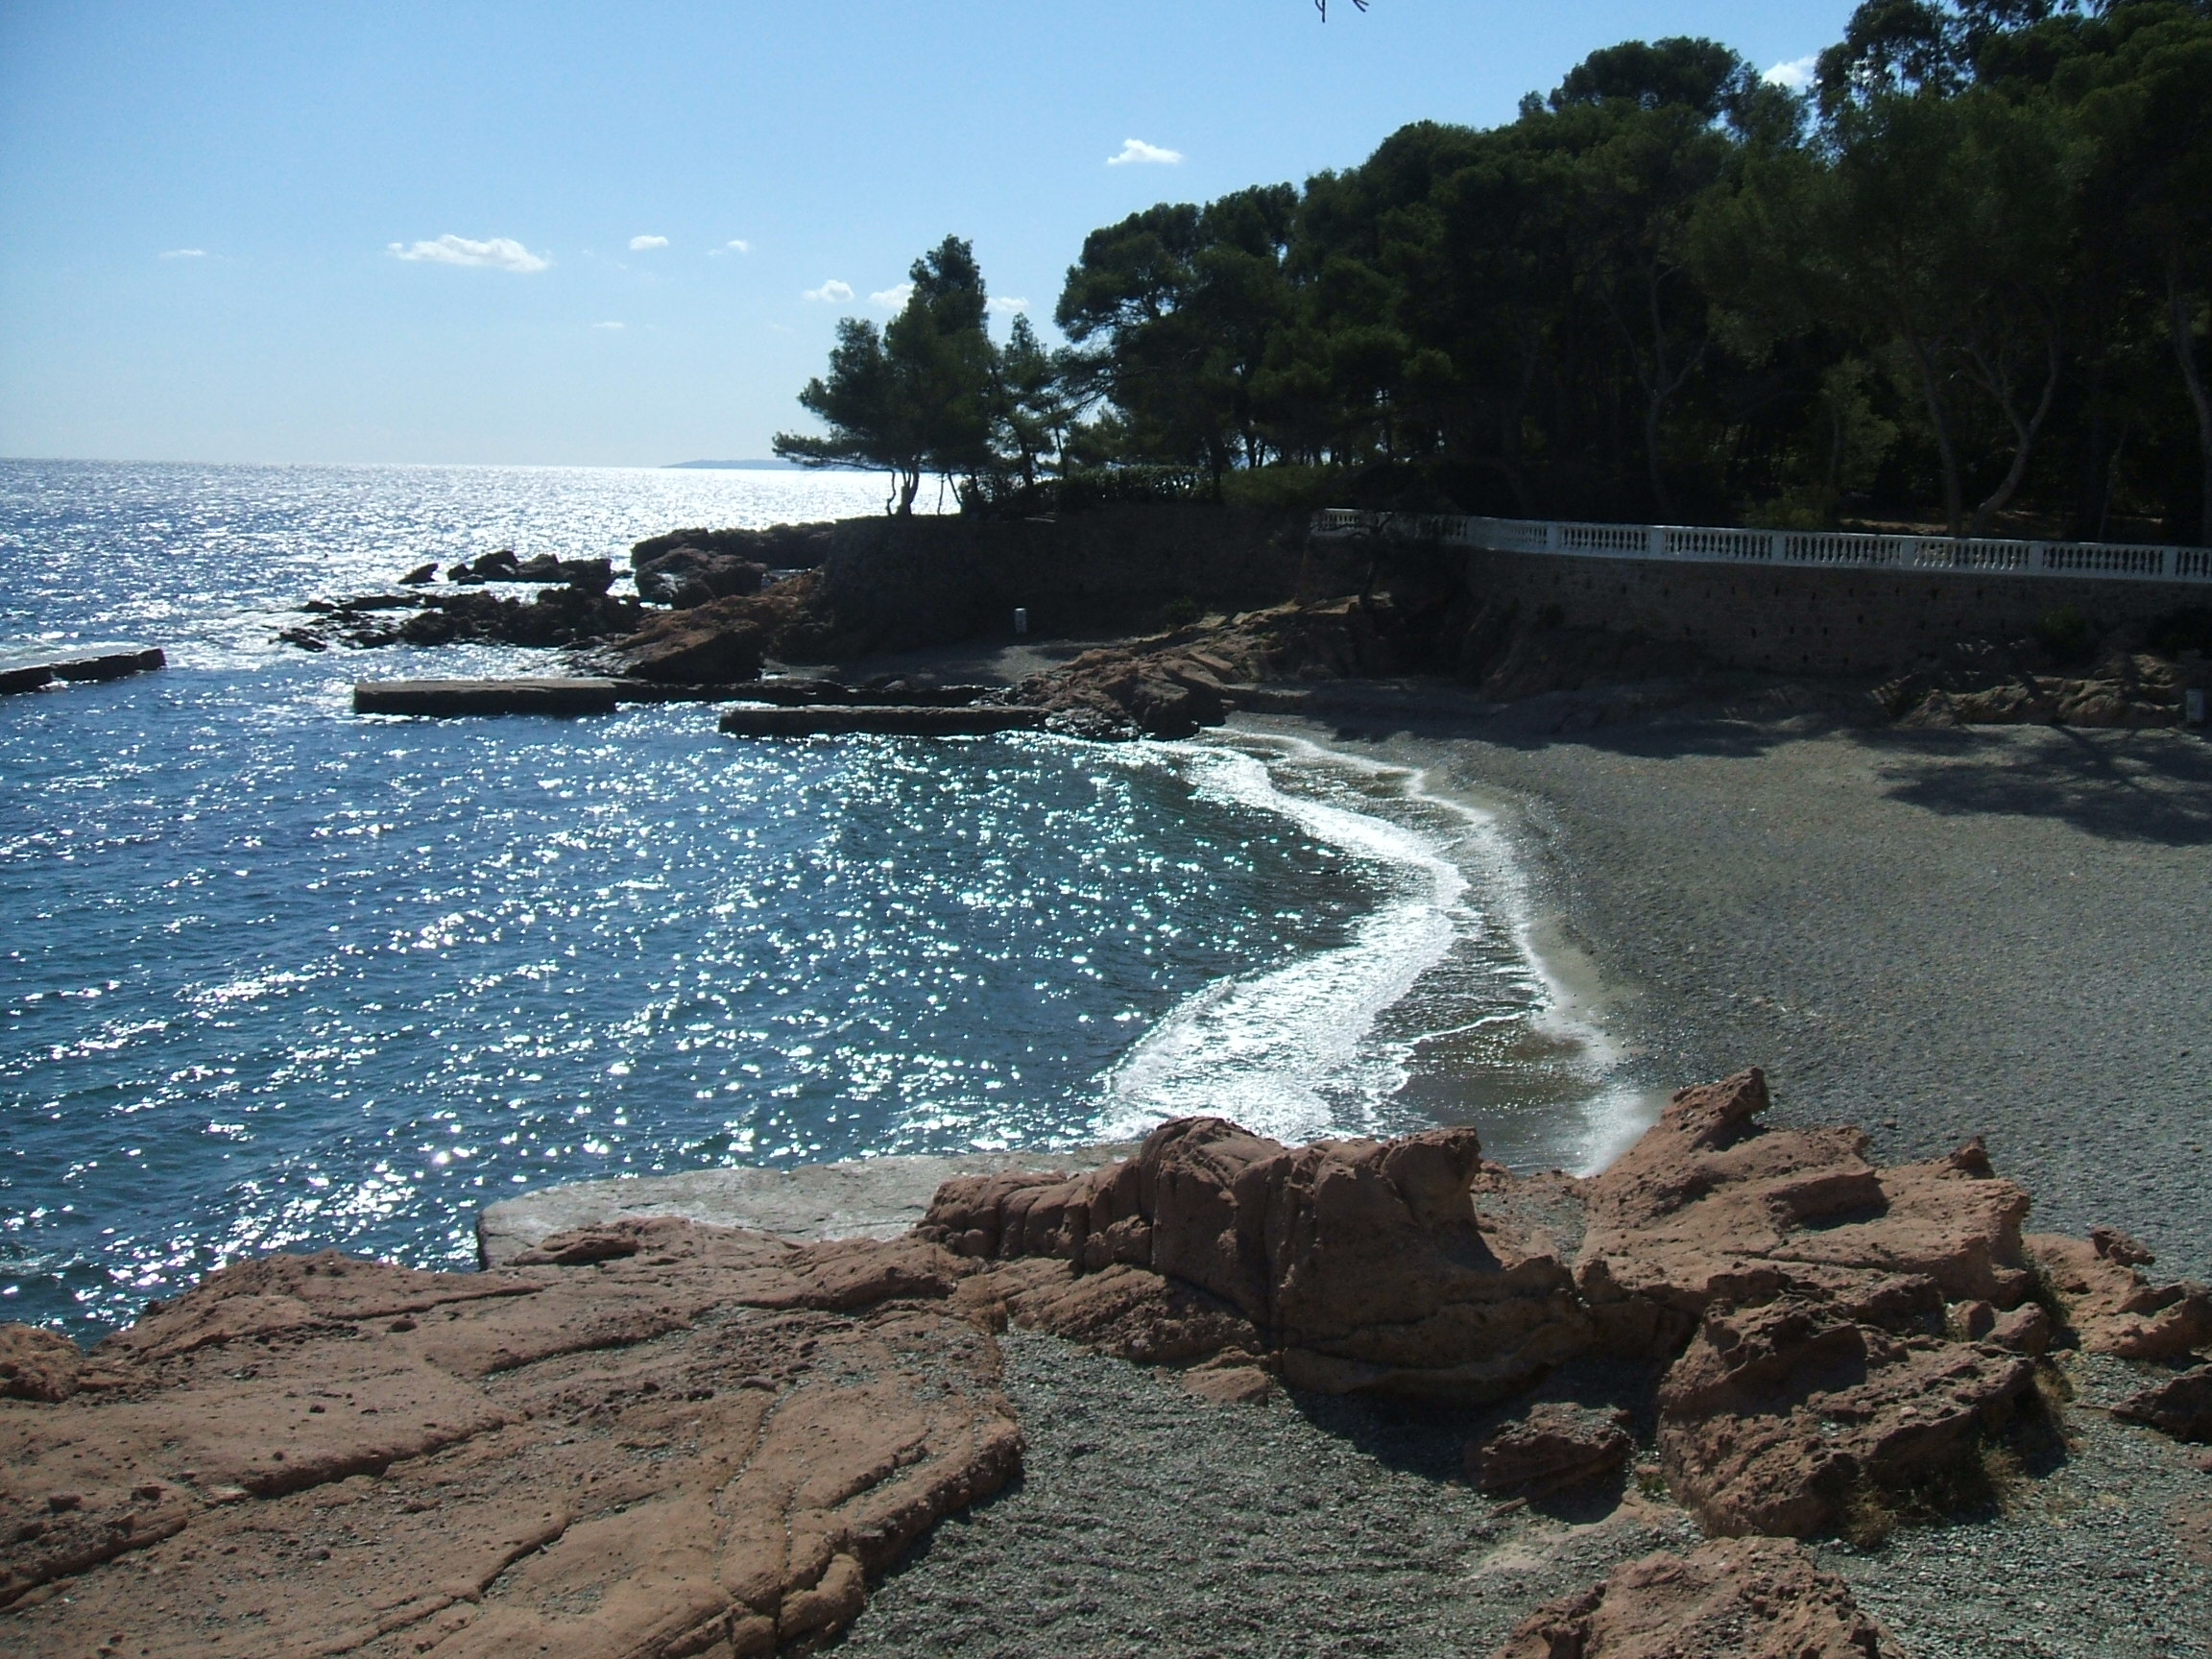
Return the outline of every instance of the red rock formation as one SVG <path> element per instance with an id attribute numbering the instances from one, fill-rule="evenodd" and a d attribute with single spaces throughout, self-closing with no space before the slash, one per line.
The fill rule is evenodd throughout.
<path id="1" fill-rule="evenodd" d="M 1130 728 L 1148 735 L 1171 738 L 1189 737 L 1202 727 L 1221 725 L 1225 715 L 1223 674 L 1226 664 L 1207 654 L 1163 650 L 1145 652 L 1112 646 L 1083 653 L 1063 667 L 1022 683 L 1016 699 L 1071 717 L 1077 728 L 1108 735 L 1117 728 Z"/>
<path id="2" fill-rule="evenodd" d="M 1672 1493 L 1713 1535 L 1809 1535 L 1833 1527 L 1859 1487 L 1905 1488 L 1943 1473 L 1973 1455 L 1984 1433 L 2005 1428 L 2032 1387 L 2032 1366 L 2022 1358 L 1931 1336 L 1901 1336 L 1853 1319 L 1834 1306 L 1791 1297 L 1750 1309 L 1714 1308 L 1661 1384 L 1658 1445 Z"/>
<path id="3" fill-rule="evenodd" d="M 1598 1409 L 1565 1403 L 1542 1403 L 1468 1446 L 1465 1457 L 1467 1478 L 1484 1492 L 1501 1493 L 1519 1491 L 1540 1494 L 1562 1491 L 1599 1480 L 1623 1467 L 1633 1448 L 1628 1412 L 1618 1407 Z"/>
<path id="4" fill-rule="evenodd" d="M 955 1181 L 943 1188 L 920 1233 L 965 1256 L 998 1264 L 968 1289 L 1020 1322 L 1138 1358 L 1183 1365 L 1233 1347 L 1300 1388 L 1482 1399 L 1511 1394 L 1561 1360 L 1590 1352 L 1673 1362 L 1661 1390 L 1660 1448 L 1677 1492 L 1713 1532 L 1802 1534 L 1833 1526 L 1859 1488 L 1908 1488 L 1957 1472 L 2032 1399 L 2034 1357 L 2065 1334 L 2032 1291 L 2056 1287 L 2083 1341 L 2104 1352 L 2170 1357 L 2205 1338 L 2212 1303 L 2198 1286 L 2152 1287 L 2139 1271 L 2149 1252 L 2103 1229 L 2089 1242 L 2022 1238 L 2028 1194 L 1995 1175 L 1979 1142 L 1929 1164 L 1877 1168 L 1859 1131 L 1767 1129 L 1765 1079 L 1753 1071 L 1676 1094 L 1658 1124 L 1603 1177 L 1520 1179 L 1481 1163 L 1470 1129 L 1287 1149 L 1214 1118 L 1178 1120 L 1157 1129 L 1135 1158 L 1070 1179 L 1033 1173 Z M 1479 1455 L 1481 1480 L 1524 1451 L 1510 1436 Z M 1555 1237 L 1582 1233 L 1570 1286 Z M 1528 1429 L 1531 1458 L 1550 1441 Z"/>
<path id="5" fill-rule="evenodd" d="M 1800 1545 L 1778 1540 L 1709 1542 L 1684 1557 L 1660 1552 L 1624 1565 L 1591 1591 L 1549 1603 L 1530 1615 L 1491 1659 L 1900 1659 L 1901 1652 L 1881 1625 L 1858 1609 L 1846 1583 L 1822 1570 Z"/>
<path id="6" fill-rule="evenodd" d="M 404 1652 L 441 1655 L 760 1654 L 840 1628 L 861 1606 L 866 1584 L 941 1515 L 992 1492 L 1019 1469 L 1020 1434 L 998 1386 L 997 1346 L 950 1302 L 966 1266 L 917 1240 L 794 1248 L 758 1236 L 656 1221 L 624 1223 L 543 1253 L 599 1263 L 471 1274 L 417 1273 L 331 1255 L 269 1258 L 226 1270 L 98 1351 L 117 1384 L 53 1404 L 0 1405 L 0 1590 L 11 1653 L 82 1655 L 122 1631 L 127 1648 L 174 1658 Z"/>
<path id="7" fill-rule="evenodd" d="M 1040 1255 L 1094 1271 L 1121 1263 L 1194 1287 L 1249 1321 L 1291 1384 L 1333 1392 L 1362 1390 L 1481 1399 L 1511 1392 L 1588 1344 L 1589 1328 L 1557 1248 L 1547 1235 L 1479 1217 L 1470 1193 L 1482 1170 L 1474 1131 L 1447 1128 L 1386 1142 L 1354 1141 L 1289 1149 L 1214 1118 L 1163 1124 L 1135 1158 L 1067 1182 L 1029 1174 L 949 1182 L 919 1232 L 963 1254 L 990 1261 Z M 1075 1335 L 1082 1328 L 1039 1302 L 1030 1317 L 1043 1328 Z"/>
<path id="8" fill-rule="evenodd" d="M 2164 1382 L 2137 1391 L 2113 1407 L 2113 1416 L 2152 1427 L 2184 1441 L 2212 1442 L 2212 1364 L 2202 1364 L 2177 1374 Z"/>
<path id="9" fill-rule="evenodd" d="M 1613 1167 L 1587 1185 L 1589 1227 L 1576 1265 L 1577 1283 L 1599 1324 L 1600 1341 L 1619 1351 L 1662 1358 L 1677 1351 L 1705 1309 L 1718 1300 L 1748 1305 L 1791 1293 L 1828 1300 L 1882 1326 L 1939 1314 L 1944 1300 L 1976 1298 L 2010 1310 L 2033 1287 L 2019 1230 L 2031 1201 L 2019 1187 L 1995 1177 L 1979 1141 L 1936 1163 L 1878 1169 L 1865 1159 L 1866 1138 L 1855 1129 L 1776 1130 L 1755 1121 L 1769 1104 L 1764 1075 L 1753 1069 L 1719 1083 L 1677 1092 L 1657 1124 Z"/>
<path id="10" fill-rule="evenodd" d="M 2100 1226 L 2087 1241 L 2055 1235 L 2034 1235 L 2026 1241 L 2030 1255 L 2065 1310 L 2066 1318 L 2081 1346 L 2089 1352 L 2137 1359 L 2170 1359 L 2212 1342 L 2212 1287 L 2189 1282 L 2155 1286 L 2139 1269 L 2153 1262 L 2152 1254 L 2128 1236 Z"/>
<path id="11" fill-rule="evenodd" d="M 78 1345 L 54 1333 L 12 1323 L 0 1327 L 0 1399 L 59 1403 L 78 1392 L 87 1364 Z"/>

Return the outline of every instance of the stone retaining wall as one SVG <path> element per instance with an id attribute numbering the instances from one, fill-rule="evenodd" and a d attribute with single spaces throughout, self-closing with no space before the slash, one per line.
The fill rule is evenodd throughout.
<path id="1" fill-rule="evenodd" d="M 1694 643 L 1720 665 L 1793 675 L 1887 673 L 1907 668 L 1962 638 L 2020 638 L 2049 613 L 2071 604 L 2102 632 L 2208 603 L 2205 589 L 2188 585 L 1864 570 L 1767 569 L 1729 565 L 1657 564 L 1586 557 L 1475 551 L 1464 555 L 1468 590 L 1477 600 L 1519 605 L 1526 613 L 1558 606 L 1558 621 Z"/>
<path id="2" fill-rule="evenodd" d="M 1037 519 L 977 519 L 959 517 L 850 519 L 837 523 L 824 572 L 824 593 L 842 633 L 855 636 L 867 651 L 890 651 L 1010 634 L 1014 609 L 1026 608 L 1033 635 L 1082 636 L 1158 625 L 1167 608 L 1181 600 L 1207 612 L 1242 610 L 1278 603 L 1300 592 L 1334 592 L 1354 557 L 1339 547 L 1307 541 L 1307 515 L 1199 505 L 1116 506 Z"/>

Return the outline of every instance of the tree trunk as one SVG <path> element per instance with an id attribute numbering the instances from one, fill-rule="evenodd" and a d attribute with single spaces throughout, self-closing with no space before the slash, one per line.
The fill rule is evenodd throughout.
<path id="1" fill-rule="evenodd" d="M 2176 357 L 2197 417 L 2201 463 L 2200 542 L 2212 547 L 2212 398 L 2197 362 L 2194 343 L 2193 309 L 2182 284 L 2178 256 L 2169 260 L 2167 278 L 2169 322 Z"/>
<path id="2" fill-rule="evenodd" d="M 2038 404 L 2032 417 L 2023 422 L 2011 396 L 2008 377 L 1975 355 L 1984 382 L 1998 400 L 2016 436 L 2015 450 L 2009 469 L 1996 490 L 1976 508 L 1971 534 L 1978 538 L 1986 535 L 1993 516 L 2012 499 L 2025 475 L 2036 441 L 2052 408 L 2059 377 L 2059 358 L 2056 337 L 2046 336 L 2046 374 Z"/>
<path id="3" fill-rule="evenodd" d="M 1943 476 L 1947 532 L 1955 540 L 1963 534 L 1962 491 L 1950 425 L 1943 406 L 1932 358 L 1925 343 L 1915 334 L 1909 332 L 1904 335 L 1921 379 L 1925 401 L 1937 443 Z"/>

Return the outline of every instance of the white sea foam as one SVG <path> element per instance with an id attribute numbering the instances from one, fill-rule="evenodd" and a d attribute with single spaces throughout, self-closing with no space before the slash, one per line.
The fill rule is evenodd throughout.
<path id="1" fill-rule="evenodd" d="M 1239 736 L 1238 749 L 1203 743 L 1178 747 L 1202 794 L 1280 814 L 1312 839 L 1360 859 L 1382 877 L 1389 895 L 1355 927 L 1351 942 L 1283 966 L 1220 979 L 1179 1004 L 1108 1072 L 1094 1130 L 1100 1139 L 1134 1139 L 1169 1118 L 1201 1113 L 1227 1117 L 1257 1132 L 1290 1143 L 1330 1136 L 1389 1133 L 1407 1127 L 1389 1103 L 1407 1082 L 1419 1044 L 1472 1025 L 1522 1021 L 1567 1050 L 1584 1087 L 1555 1139 L 1561 1161 L 1589 1173 L 1609 1164 L 1649 1121 L 1644 1094 L 1615 1078 L 1619 1054 L 1537 951 L 1527 882 L 1495 816 L 1473 804 L 1430 792 L 1426 773 L 1331 751 L 1302 739 Z M 1517 985 L 1511 1010 L 1455 1008 L 1453 1025 L 1386 1035 L 1378 1027 L 1456 948 L 1485 945 Z M 1372 800 L 1379 786 L 1431 823 L 1425 828 L 1284 787 L 1286 767 L 1362 774 Z"/>

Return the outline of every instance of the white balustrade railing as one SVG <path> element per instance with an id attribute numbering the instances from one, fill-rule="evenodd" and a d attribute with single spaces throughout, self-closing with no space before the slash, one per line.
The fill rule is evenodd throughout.
<path id="1" fill-rule="evenodd" d="M 1547 521 L 1333 509 L 1316 513 L 1311 531 L 1319 538 L 1377 537 L 1509 552 L 1783 567 L 1884 569 L 1911 573 L 1996 574 L 2077 579 L 2172 582 L 2212 585 L 2212 548 L 1875 534 Z"/>

